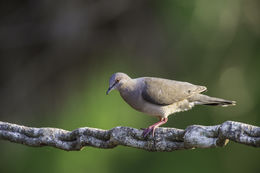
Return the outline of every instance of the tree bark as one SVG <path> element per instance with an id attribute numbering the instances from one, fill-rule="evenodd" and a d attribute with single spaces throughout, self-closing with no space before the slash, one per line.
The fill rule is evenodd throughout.
<path id="1" fill-rule="evenodd" d="M 155 136 L 149 135 L 145 138 L 142 136 L 142 130 L 129 127 L 118 127 L 108 130 L 86 127 L 76 129 L 72 131 L 68 131 L 56 128 L 36 128 L 23 126 L 0 121 L 0 139 L 35 147 L 50 146 L 64 150 L 70 151 L 75 150 L 80 150 L 86 146 L 90 146 L 98 148 L 113 148 L 120 145 L 151 151 L 171 151 L 184 149 L 201 148 L 207 148 L 222 147 L 226 145 L 229 140 L 250 146 L 260 147 L 260 127 L 233 121 L 227 121 L 219 125 L 211 126 L 192 125 L 186 128 L 185 130 L 173 128 L 158 128 L 155 132 Z"/>

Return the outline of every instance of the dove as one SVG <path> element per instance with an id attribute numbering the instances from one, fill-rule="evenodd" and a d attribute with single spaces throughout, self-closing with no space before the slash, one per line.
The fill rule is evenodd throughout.
<path id="1" fill-rule="evenodd" d="M 186 82 L 160 78 L 154 77 L 143 77 L 132 79 L 126 73 L 118 72 L 113 74 L 110 78 L 109 83 L 109 87 L 106 93 L 107 95 L 113 90 L 118 90 L 123 100 L 136 110 L 144 113 L 151 116 L 158 117 L 160 121 L 156 123 L 143 130 L 143 136 L 145 137 L 152 132 L 153 137 L 155 133 L 155 129 L 164 124 L 168 121 L 168 116 L 178 112 L 185 111 L 192 109 L 196 105 L 200 105 L 223 106 L 223 107 L 236 104 L 236 102 L 219 98 L 212 97 L 202 94 L 200 94 L 208 89 L 204 86 L 196 85 Z"/>

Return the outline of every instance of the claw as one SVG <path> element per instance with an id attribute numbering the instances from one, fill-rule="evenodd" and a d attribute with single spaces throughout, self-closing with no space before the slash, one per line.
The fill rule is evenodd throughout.
<path id="1" fill-rule="evenodd" d="M 143 135 L 145 137 L 154 129 L 152 128 L 148 128 L 144 129 L 142 136 Z M 154 134 L 153 135 L 154 137 Z"/>

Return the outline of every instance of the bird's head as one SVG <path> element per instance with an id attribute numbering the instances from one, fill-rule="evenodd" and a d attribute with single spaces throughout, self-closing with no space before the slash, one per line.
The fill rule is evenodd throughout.
<path id="1" fill-rule="evenodd" d="M 123 85 L 130 79 L 131 79 L 127 74 L 119 72 L 115 73 L 110 77 L 109 83 L 109 87 L 106 93 L 108 95 L 110 91 L 115 90 L 113 89 L 117 89 L 117 90 Z"/>

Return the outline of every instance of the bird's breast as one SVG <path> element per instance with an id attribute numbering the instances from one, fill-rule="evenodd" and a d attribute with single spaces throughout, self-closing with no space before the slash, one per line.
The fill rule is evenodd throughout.
<path id="1" fill-rule="evenodd" d="M 127 103 L 133 108 L 139 111 L 142 111 L 142 104 L 140 98 L 141 100 L 140 96 L 141 95 L 137 93 L 139 92 L 133 91 L 129 91 L 127 92 L 120 92 L 121 97 L 123 98 L 126 103 Z"/>

